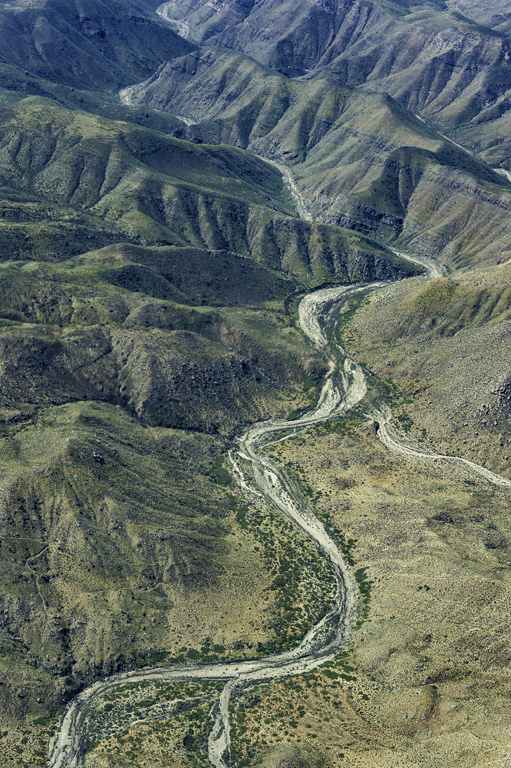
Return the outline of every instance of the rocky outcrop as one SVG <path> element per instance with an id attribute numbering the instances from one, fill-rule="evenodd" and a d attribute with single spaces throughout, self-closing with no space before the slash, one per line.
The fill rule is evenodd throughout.
<path id="1" fill-rule="evenodd" d="M 478 408 L 474 415 L 477 423 L 483 428 L 507 437 L 511 436 L 511 377 L 502 378 L 499 383 L 492 388 L 489 400 Z"/>

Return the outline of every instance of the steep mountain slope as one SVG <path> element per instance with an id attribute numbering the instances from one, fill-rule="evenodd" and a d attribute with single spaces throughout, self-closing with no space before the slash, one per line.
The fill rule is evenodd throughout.
<path id="1" fill-rule="evenodd" d="M 445 139 L 386 96 L 366 93 L 341 86 L 337 80 L 327 76 L 308 81 L 292 81 L 242 55 L 215 48 L 207 48 L 165 64 L 146 82 L 129 89 L 126 99 L 131 103 L 174 112 L 199 123 L 180 128 L 179 135 L 238 145 L 291 163 L 296 180 L 319 219 L 351 228 L 386 241 L 397 239 L 398 244 L 427 253 L 432 247 L 446 262 L 460 265 L 486 260 L 494 262 L 505 259 L 510 245 L 508 227 L 510 192 L 508 181 Z M 491 221 L 491 227 L 481 226 L 481 221 Z"/>
<path id="2" fill-rule="evenodd" d="M 165 244 L 234 251 L 257 259 L 274 268 L 282 268 L 307 280 L 323 281 L 335 276 L 353 279 L 357 274 L 384 277 L 404 267 L 392 254 L 373 243 L 334 227 L 316 227 L 293 217 L 294 206 L 279 171 L 253 156 L 233 148 L 200 146 L 136 128 L 132 125 L 106 121 L 82 113 L 65 110 L 50 103 L 29 98 L 5 107 L 2 112 L 0 132 L 0 182 L 61 205 L 68 205 L 106 221 L 106 230 L 115 228 L 119 239 L 133 239 L 142 243 Z"/>
<path id="3" fill-rule="evenodd" d="M 475 22 L 459 13 L 459 5 L 440 2 L 406 3 L 334 0 L 322 3 L 266 1 L 254 4 L 223 3 L 219 5 L 209 3 L 191 4 L 185 0 L 176 0 L 172 5 L 172 13 L 189 21 L 193 39 L 218 43 L 246 53 L 261 62 L 288 74 L 300 74 L 327 67 L 346 85 L 361 86 L 390 94 L 411 110 L 430 120 L 435 127 L 455 138 L 467 123 L 477 117 L 479 121 L 479 135 L 459 134 L 479 151 L 488 150 L 496 144 L 491 132 L 486 136 L 487 126 L 508 110 L 511 85 L 509 60 L 510 44 L 505 27 L 492 29 L 476 22 L 497 16 L 501 4 L 487 4 L 483 17 L 476 13 Z M 508 144 L 503 128 L 499 133 L 500 143 Z M 499 155 L 499 163 L 508 158 L 507 150 Z M 472 6 L 466 9 L 470 17 Z"/>
<path id="4" fill-rule="evenodd" d="M 508 109 L 511 85 L 511 72 L 509 61 L 511 43 L 508 37 L 451 14 L 441 13 L 411 14 L 398 23 L 381 38 L 367 38 L 346 50 L 329 52 L 322 62 L 345 82 L 390 94 L 409 109 L 425 118 L 440 130 L 458 140 L 465 138 L 463 128 L 475 119 L 480 127 L 479 140 L 467 145 L 481 151 L 489 150 L 494 143 L 490 130 L 486 136 L 487 126 Z"/>
<path id="5" fill-rule="evenodd" d="M 186 19 L 190 27 L 190 38 L 198 42 L 218 43 L 226 47 L 241 51 L 263 63 L 288 74 L 300 74 L 316 66 L 337 39 L 341 47 L 355 43 L 359 37 L 368 31 L 379 30 L 381 35 L 393 24 L 392 18 L 377 3 L 342 0 L 332 2 L 282 1 L 268 0 L 258 3 L 233 0 L 223 3 L 194 2 L 190 0 L 175 0 L 168 7 L 170 16 Z"/>
<path id="6" fill-rule="evenodd" d="M 4 2 L 0 4 L 0 60 L 19 67 L 30 74 L 79 88 L 94 88 L 102 90 L 112 90 L 148 75 L 161 61 L 191 50 L 193 46 L 176 35 L 169 25 L 145 11 L 142 3 L 117 1 L 106 3 L 100 0 L 84 3 L 79 0 L 71 3 L 60 0 L 41 0 L 37 2 L 26 1 L 14 4 Z"/>

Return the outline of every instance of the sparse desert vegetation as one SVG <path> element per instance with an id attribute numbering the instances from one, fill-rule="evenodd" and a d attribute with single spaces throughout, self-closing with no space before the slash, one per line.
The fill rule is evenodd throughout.
<path id="1" fill-rule="evenodd" d="M 453 465 L 391 454 L 379 441 L 375 406 L 391 409 L 392 421 L 410 445 L 471 460 L 510 478 L 511 434 L 511 271 L 510 17 L 504 0 L 324 0 L 174 1 L 164 14 L 152 0 L 89 1 L 18 0 L 0 5 L 0 768 L 46 768 L 49 743 L 68 704 L 97 680 L 165 665 L 241 663 L 294 649 L 335 600 L 336 581 L 328 560 L 266 501 L 236 484 L 228 452 L 249 424 L 272 419 L 296 420 L 315 405 L 329 364 L 299 328 L 297 305 L 310 289 L 384 280 L 387 284 L 350 302 L 329 336 L 363 366 L 368 393 L 358 407 L 264 449 L 320 520 L 352 569 L 358 599 L 352 641 L 344 653 L 308 673 L 236 690 L 229 705 L 235 768 L 505 768 L 510 761 L 509 682 L 509 493 Z M 81 746 L 85 768 L 207 768 L 207 738 L 216 716 L 221 681 L 148 681 L 118 686 L 91 701 Z M 444 276 L 431 280 L 401 252 L 440 259 Z"/>
<path id="2" fill-rule="evenodd" d="M 281 443 L 274 453 L 286 467 L 293 466 L 297 475 L 306 475 L 317 512 L 345 542 L 350 542 L 349 556 L 370 597 L 349 653 L 310 674 L 258 688 L 233 704 L 234 746 L 239 765 L 279 765 L 278 760 L 301 759 L 308 765 L 342 766 L 441 765 L 471 765 L 474 760 L 496 761 L 497 765 L 505 765 L 509 724 L 506 713 L 509 663 L 505 641 L 508 610 L 509 519 L 507 494 L 484 482 L 458 478 L 435 464 L 393 457 L 378 441 L 371 423 L 353 419 L 346 423 L 339 421 Z"/>

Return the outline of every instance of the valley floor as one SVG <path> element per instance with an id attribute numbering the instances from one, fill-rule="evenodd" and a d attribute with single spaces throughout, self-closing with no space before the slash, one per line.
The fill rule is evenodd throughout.
<path id="1" fill-rule="evenodd" d="M 322 411 L 321 401 L 327 402 L 328 378 L 315 415 L 288 423 L 287 433 L 310 421 L 307 430 L 269 444 L 264 450 L 286 473 L 280 481 L 265 459 L 256 459 L 248 442 L 241 454 L 253 461 L 256 472 L 271 480 L 263 492 L 271 499 L 274 487 L 284 484 L 275 499 L 285 500 L 286 488 L 297 488 L 331 532 L 352 568 L 360 591 L 360 609 L 352 645 L 340 654 L 322 656 L 313 643 L 310 648 L 312 664 L 265 672 L 264 663 L 238 665 L 236 683 L 227 683 L 223 708 L 209 741 L 210 757 L 215 765 L 224 766 L 223 750 L 230 744 L 236 766 L 300 764 L 337 767 L 446 766 L 505 765 L 511 737 L 511 720 L 505 708 L 511 681 L 503 670 L 509 667 L 506 633 L 511 611 L 511 584 L 506 578 L 509 564 L 508 543 L 511 533 L 507 515 L 511 482 L 466 463 L 440 459 L 398 431 L 385 432 L 383 424 L 374 420 L 378 403 L 371 386 L 366 401 L 364 377 L 357 365 L 345 364 L 345 396 L 339 407 L 335 399 Z M 137 765 L 151 759 L 162 765 L 179 747 L 171 738 L 167 751 L 161 739 L 153 740 L 159 729 L 142 721 L 124 725 L 122 736 L 111 731 L 89 749 L 86 766 L 125 766 L 136 753 Z M 309 332 L 320 346 L 327 340 L 311 313 L 304 313 Z M 264 433 L 275 428 L 261 426 L 253 428 L 253 446 L 264 445 Z M 146 686 L 167 679 L 166 673 L 148 672 Z M 331 311 L 330 336 L 343 322 Z M 197 680 L 205 674 L 198 668 L 186 674 Z M 190 714 L 196 735 L 201 716 Z M 169 717 L 164 707 L 153 723 Z M 155 702 L 161 699 L 157 690 L 151 692 Z M 73 765 L 57 759 L 55 766 Z M 344 415 L 342 402 L 349 403 Z"/>

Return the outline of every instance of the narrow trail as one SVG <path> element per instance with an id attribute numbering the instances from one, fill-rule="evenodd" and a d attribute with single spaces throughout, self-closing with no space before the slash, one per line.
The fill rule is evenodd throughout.
<path id="1" fill-rule="evenodd" d="M 494 171 L 502 176 L 504 176 L 511 184 L 511 172 L 505 169 L 501 168 L 493 168 Z"/>
<path id="2" fill-rule="evenodd" d="M 44 546 L 38 553 L 28 558 L 25 562 L 25 566 L 30 572 L 35 580 L 36 586 L 37 591 L 45 612 L 47 611 L 47 605 L 41 586 L 40 576 L 31 564 L 44 554 L 49 550 L 49 546 Z"/>
<path id="3" fill-rule="evenodd" d="M 499 487 L 506 488 L 511 488 L 511 481 L 469 460 L 464 458 L 434 453 L 411 441 L 391 424 L 391 412 L 387 407 L 384 411 L 375 410 L 372 415 L 378 423 L 378 436 L 381 442 L 392 452 L 419 460 L 447 466 L 459 474 L 463 473 L 471 476 L 476 475 Z"/>

